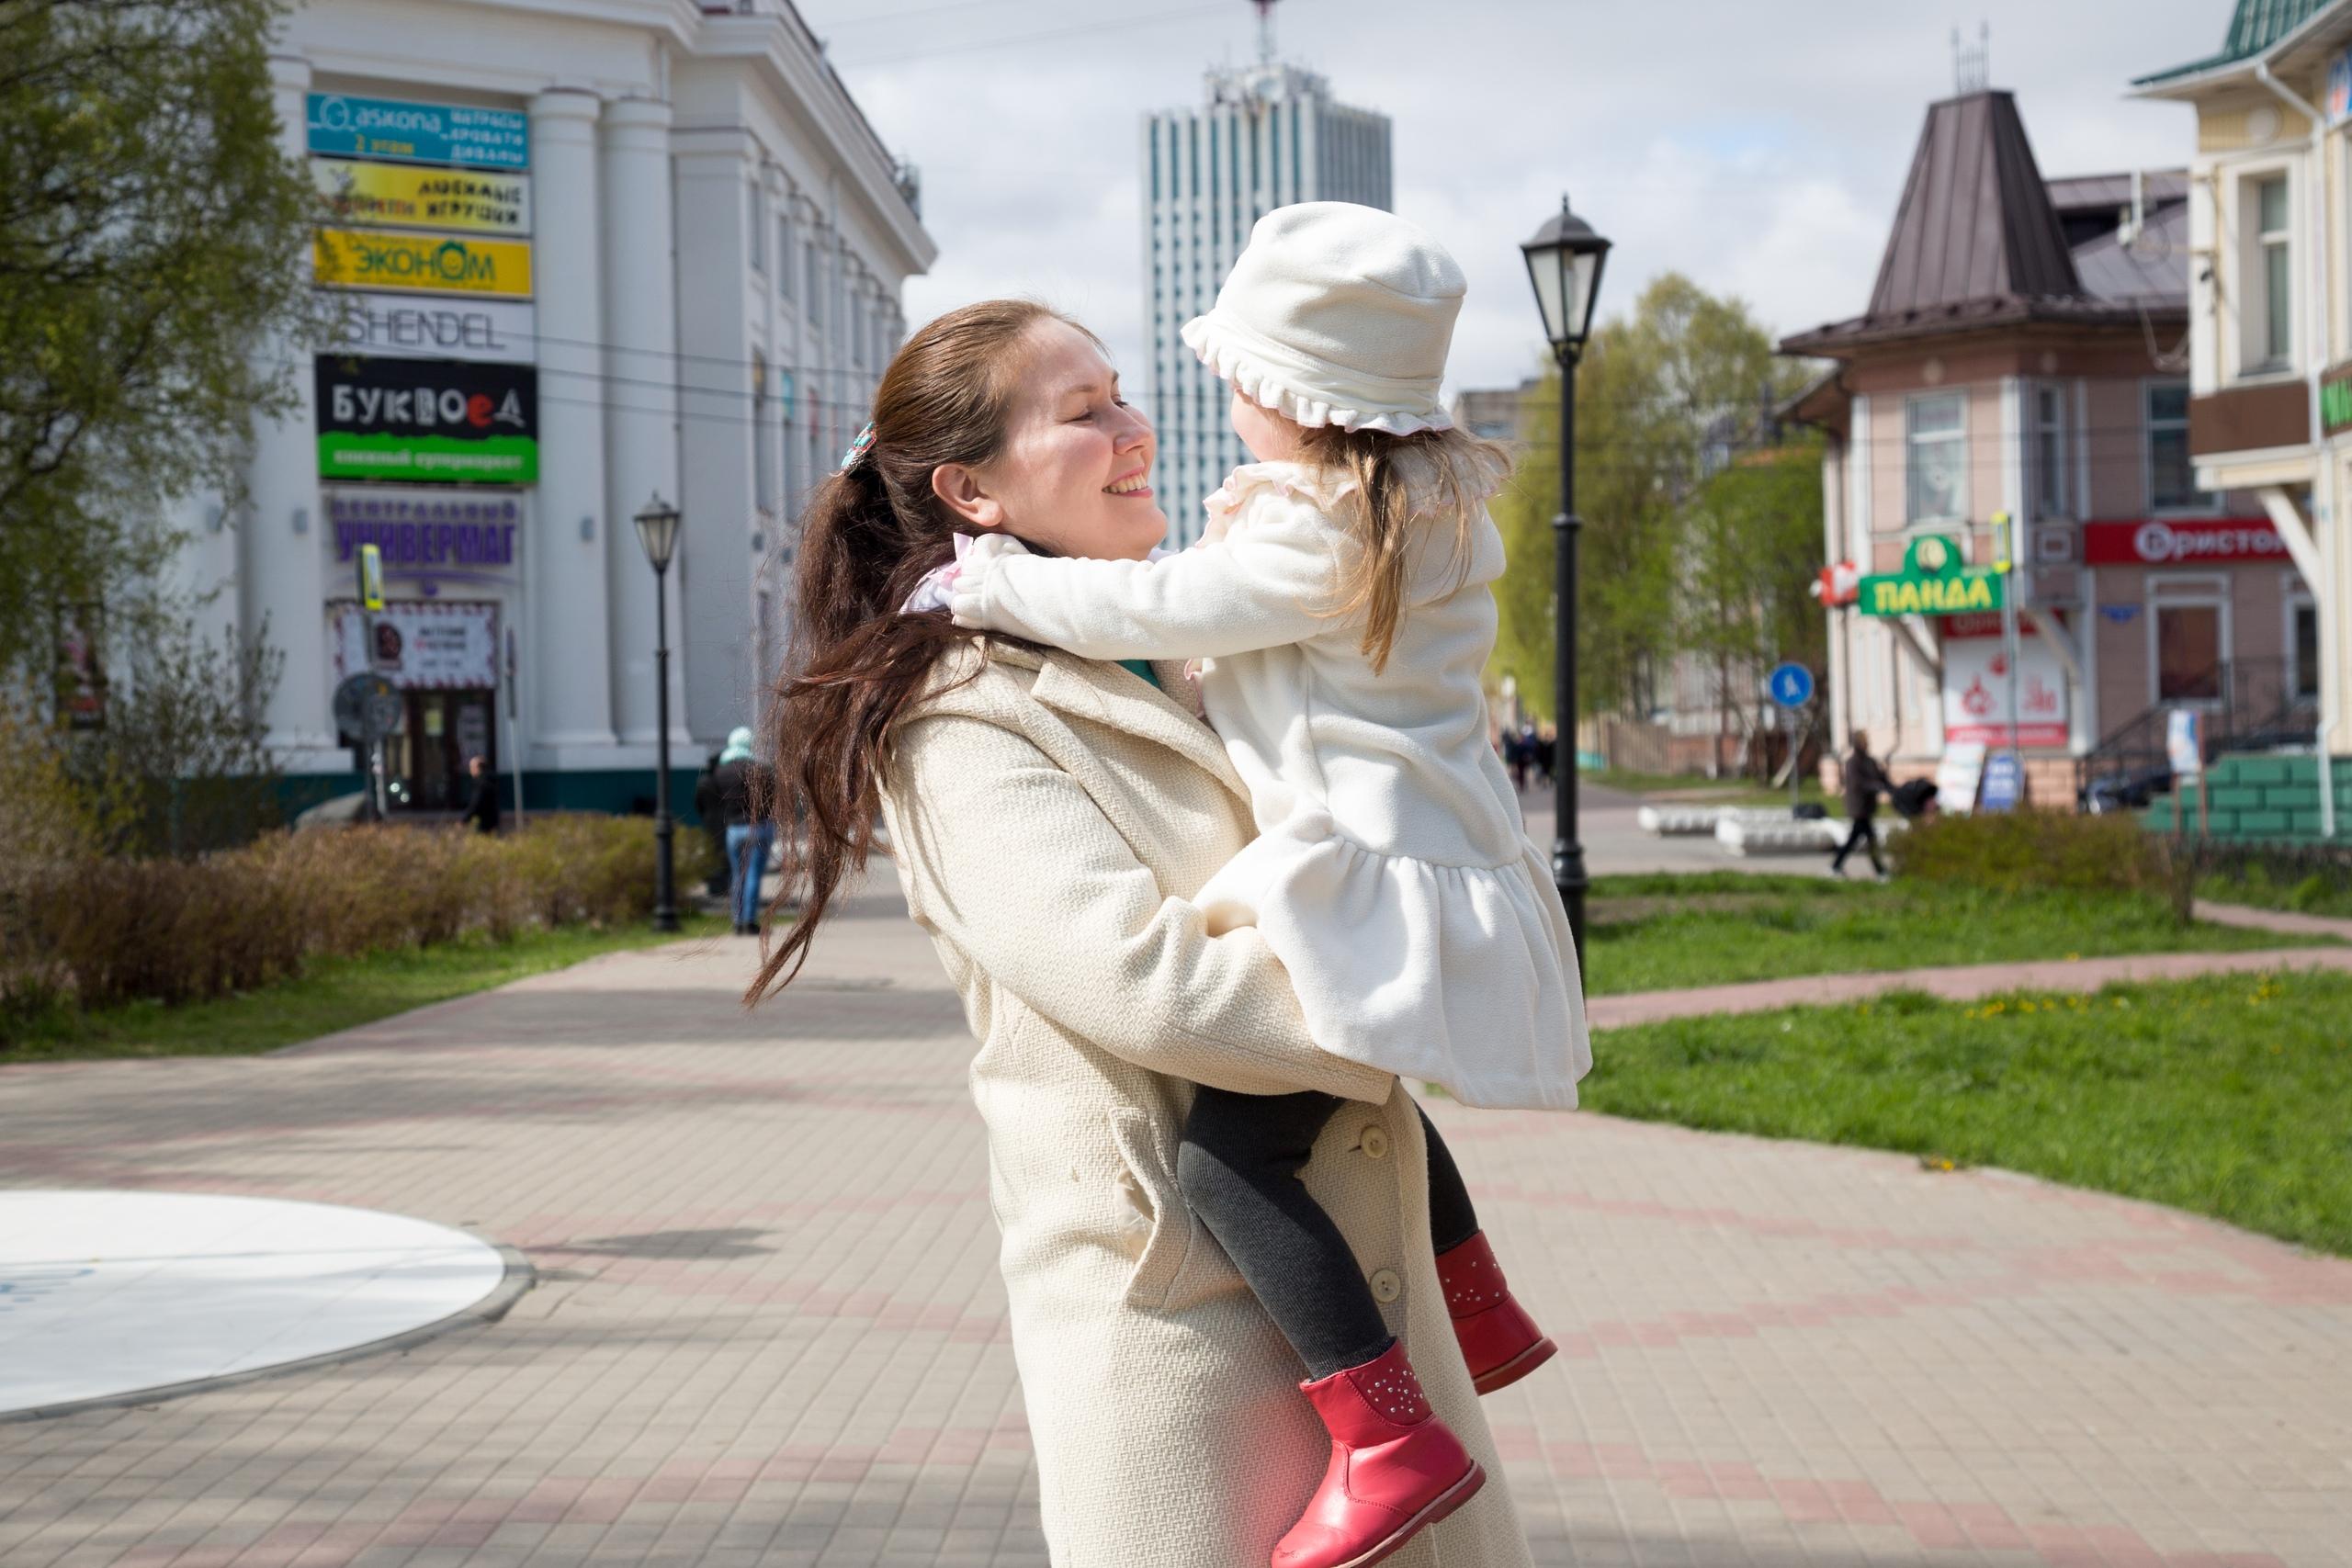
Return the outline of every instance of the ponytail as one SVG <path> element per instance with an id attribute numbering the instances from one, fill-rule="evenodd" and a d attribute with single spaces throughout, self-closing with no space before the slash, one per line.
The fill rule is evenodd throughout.
<path id="1" fill-rule="evenodd" d="M 983 465 L 1002 450 L 1031 329 L 1059 315 L 1034 302 L 994 299 L 948 312 L 915 333 L 893 357 L 876 393 L 871 445 L 817 487 L 800 519 L 791 645 L 767 711 L 768 740 L 777 766 L 773 813 L 784 848 L 785 869 L 775 907 L 798 906 L 797 918 L 763 961 L 745 999 L 752 1005 L 796 978 L 844 876 L 865 866 L 878 817 L 891 732 L 916 700 L 931 692 L 939 660 L 972 638 L 943 611 L 906 614 L 899 609 L 927 573 L 953 558 L 956 521 L 932 491 L 932 474 L 942 464 Z"/>

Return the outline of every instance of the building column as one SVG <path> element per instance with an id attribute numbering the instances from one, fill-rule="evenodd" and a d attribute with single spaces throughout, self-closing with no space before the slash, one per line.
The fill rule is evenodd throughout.
<path id="1" fill-rule="evenodd" d="M 536 231 L 533 258 L 538 360 L 540 474 L 529 556 L 528 643 L 536 670 L 522 673 L 529 701 L 526 726 L 534 748 L 548 748 L 531 760 L 538 767 L 589 761 L 563 751 L 597 749 L 596 763 L 609 763 L 615 741 L 608 656 L 608 584 L 605 535 L 614 525 L 606 512 L 602 307 L 596 127 L 600 100 L 587 90 L 558 88 L 537 96 L 529 106 Z"/>
<path id="2" fill-rule="evenodd" d="M 656 738 L 654 581 L 631 521 L 655 492 L 679 503 L 676 382 L 678 374 L 669 104 L 631 97 L 606 105 L 602 124 L 601 194 L 604 206 L 602 343 L 606 381 L 605 427 L 608 456 L 604 549 L 612 590 L 609 658 L 614 721 L 623 745 L 650 749 Z M 684 649 L 673 647 L 670 667 L 673 740 L 684 737 Z M 673 571 L 663 580 L 673 638 L 684 629 Z"/>
<path id="3" fill-rule="evenodd" d="M 288 773 L 344 770 L 349 766 L 349 751 L 337 747 L 331 709 L 334 673 L 327 644 L 325 599 L 332 591 L 353 592 L 351 585 L 325 583 L 311 365 L 283 339 L 261 350 L 265 358 L 285 366 L 300 394 L 285 415 L 255 422 L 248 505 L 235 521 L 239 625 L 245 638 L 264 637 L 284 655 L 283 674 L 266 705 L 267 742 Z M 307 60 L 273 55 L 270 64 L 281 152 L 299 164 L 307 161 L 307 98 L 312 72 Z"/>

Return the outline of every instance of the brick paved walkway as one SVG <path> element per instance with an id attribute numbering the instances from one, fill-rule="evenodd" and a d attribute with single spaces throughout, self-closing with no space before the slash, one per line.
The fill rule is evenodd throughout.
<path id="1" fill-rule="evenodd" d="M 0 1182 L 262 1193 L 382 1207 L 469 1227 L 529 1251 L 544 1278 L 504 1321 L 388 1355 L 147 1406 L 0 1426 L 0 1563 L 8 1568 L 432 1568 L 1041 1564 L 1033 1472 L 1006 1337 L 959 1011 L 890 897 L 864 901 L 788 999 L 748 1017 L 735 1004 L 747 949 L 733 942 L 607 959 L 267 1058 L 0 1070 Z M 1565 1349 L 1555 1367 L 1488 1402 L 1542 1563 L 1959 1563 L 2206 1567 L 2352 1562 L 2352 1268 L 2159 1210 L 1986 1172 L 1933 1173 L 1896 1157 L 1577 1117 L 1468 1112 L 1439 1101 L 1508 1265 Z"/>

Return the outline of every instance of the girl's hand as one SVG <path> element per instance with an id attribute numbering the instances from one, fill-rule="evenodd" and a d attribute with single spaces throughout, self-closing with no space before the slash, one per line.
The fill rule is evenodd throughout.
<path id="1" fill-rule="evenodd" d="M 1018 539 L 1001 531 L 980 535 L 960 551 L 957 575 L 948 590 L 948 605 L 956 626 L 980 630 L 1007 630 L 990 617 L 989 585 L 995 563 L 1009 557 L 1030 554 Z"/>

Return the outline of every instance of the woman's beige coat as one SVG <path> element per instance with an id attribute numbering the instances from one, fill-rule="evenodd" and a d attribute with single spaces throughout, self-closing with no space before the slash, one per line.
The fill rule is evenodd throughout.
<path id="1" fill-rule="evenodd" d="M 1317 1485 L 1329 1442 L 1296 1385 L 1302 1367 L 1176 1189 L 1175 1146 L 1194 1081 L 1248 1093 L 1317 1089 L 1351 1100 L 1318 1142 L 1306 1180 L 1346 1235 L 1435 1405 L 1488 1472 L 1487 1486 L 1471 1504 L 1388 1561 L 1397 1568 L 1524 1568 L 1531 1558 L 1445 1313 L 1430 1248 L 1423 1137 L 1412 1103 L 1391 1077 L 1315 1049 L 1282 969 L 1253 928 L 1210 939 L 1189 897 L 1249 840 L 1250 802 L 1217 739 L 1199 718 L 1121 667 L 997 646 L 973 681 L 929 699 L 898 731 L 884 806 L 911 914 L 932 935 L 981 1043 L 969 1079 L 989 1136 L 991 1192 L 1018 1365 L 1038 1460 L 1044 1526 L 1055 1568 L 1260 1568 Z"/>

